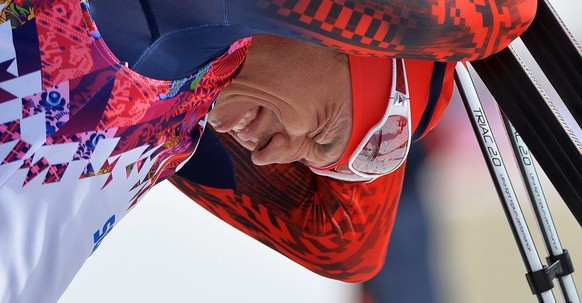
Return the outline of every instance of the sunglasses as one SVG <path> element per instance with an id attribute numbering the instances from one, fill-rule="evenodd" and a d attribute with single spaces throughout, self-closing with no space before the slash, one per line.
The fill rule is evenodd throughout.
<path id="1" fill-rule="evenodd" d="M 393 59 L 392 84 L 390 97 L 386 111 L 383 117 L 375 126 L 371 128 L 353 153 L 348 162 L 332 169 L 310 167 L 314 173 L 345 181 L 372 181 L 379 177 L 395 171 L 405 162 L 409 150 L 411 139 L 410 99 L 404 63 L 403 59 Z"/>

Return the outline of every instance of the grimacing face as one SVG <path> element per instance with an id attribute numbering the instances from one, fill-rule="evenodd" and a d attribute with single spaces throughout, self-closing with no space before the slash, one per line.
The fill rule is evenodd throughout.
<path id="1" fill-rule="evenodd" d="M 325 167 L 338 161 L 345 151 L 351 134 L 352 124 L 352 109 L 350 75 L 347 58 L 333 50 L 277 36 L 266 35 L 255 37 L 242 70 L 236 79 L 222 92 L 209 116 L 209 123 L 217 132 L 228 133 L 246 148 L 252 151 L 252 159 L 255 164 L 262 165 L 300 161 L 305 164 L 317 167 Z"/>

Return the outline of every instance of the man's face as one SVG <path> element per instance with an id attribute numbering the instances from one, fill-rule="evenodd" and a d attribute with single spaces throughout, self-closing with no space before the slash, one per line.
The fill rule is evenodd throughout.
<path id="1" fill-rule="evenodd" d="M 322 167 L 335 163 L 342 155 L 347 147 L 352 127 L 352 111 L 349 66 L 342 56 L 330 50 L 284 38 L 272 36 L 258 36 L 253 42 L 243 69 L 237 79 L 222 92 L 209 116 L 209 123 L 219 132 L 226 132 L 233 136 L 240 144 L 252 151 L 253 162 L 258 165 L 299 161 L 317 167 Z"/>

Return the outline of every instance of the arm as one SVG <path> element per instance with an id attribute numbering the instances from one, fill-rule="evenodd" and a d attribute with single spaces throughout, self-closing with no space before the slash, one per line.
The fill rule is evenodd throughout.
<path id="1" fill-rule="evenodd" d="M 523 33 L 534 17 L 536 8 L 536 0 L 486 0 L 482 1 L 462 0 L 350 0 L 343 1 L 323 0 L 262 0 L 258 1 L 235 1 L 229 4 L 228 14 L 230 22 L 247 26 L 263 31 L 300 39 L 330 47 L 349 53 L 375 56 L 412 58 L 436 61 L 451 61 L 476 60 L 498 52 Z"/>

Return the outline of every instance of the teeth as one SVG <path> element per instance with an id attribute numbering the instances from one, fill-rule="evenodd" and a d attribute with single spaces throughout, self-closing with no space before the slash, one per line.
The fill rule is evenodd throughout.
<path id="1" fill-rule="evenodd" d="M 233 128 L 232 130 L 236 132 L 240 132 L 242 130 L 253 120 L 249 119 L 252 117 L 253 113 L 252 111 L 248 111 L 239 121 Z"/>

